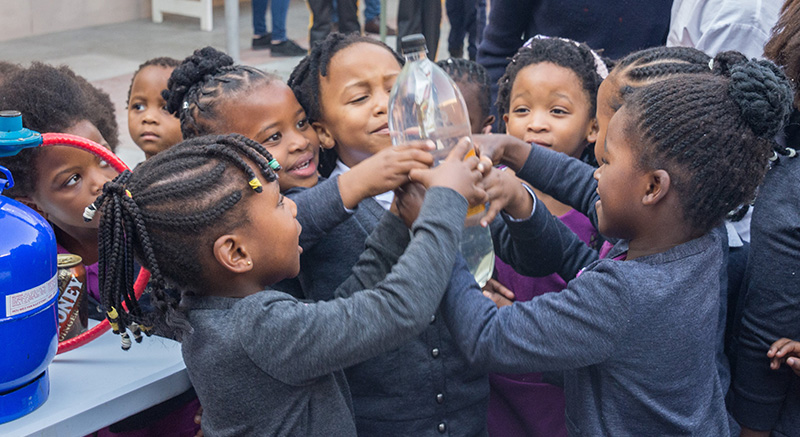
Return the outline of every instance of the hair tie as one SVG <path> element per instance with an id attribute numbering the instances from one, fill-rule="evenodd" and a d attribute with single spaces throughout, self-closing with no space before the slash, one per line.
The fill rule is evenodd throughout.
<path id="1" fill-rule="evenodd" d="M 94 201 L 93 203 L 88 206 L 84 209 L 83 216 L 85 222 L 90 222 L 93 218 L 97 212 L 97 208 Z"/>
<path id="2" fill-rule="evenodd" d="M 711 60 L 710 58 L 708 65 L 709 69 L 713 71 L 714 61 L 713 57 Z"/>
<path id="3" fill-rule="evenodd" d="M 778 155 L 776 151 L 774 149 L 772 152 L 772 155 L 768 158 L 770 162 L 774 162 L 778 160 Z"/>
<path id="4" fill-rule="evenodd" d="M 254 177 L 248 182 L 250 186 L 254 191 L 258 192 L 262 192 L 262 185 L 260 181 L 256 178 Z"/>
<path id="5" fill-rule="evenodd" d="M 795 149 L 788 147 L 784 148 L 788 151 L 788 157 L 791 158 L 795 157 L 797 155 L 797 151 Z"/>
<path id="6" fill-rule="evenodd" d="M 111 327 L 114 334 L 120 334 L 120 331 L 118 321 L 119 315 L 117 311 L 114 307 L 110 307 L 112 308 L 107 312 L 107 316 Z"/>
<path id="7" fill-rule="evenodd" d="M 589 51 L 593 57 L 595 65 L 595 71 L 603 80 L 607 77 L 609 73 L 607 65 L 597 53 L 586 45 Z M 560 37 L 550 37 L 545 35 L 537 34 L 525 42 L 522 47 L 527 48 L 531 47 L 533 40 L 537 40 L 556 39 L 573 44 L 577 47 L 580 47 L 580 43 L 571 39 Z"/>
<path id="8" fill-rule="evenodd" d="M 278 162 L 278 161 L 273 158 L 268 162 L 269 167 L 273 169 L 273 171 L 278 171 L 282 169 L 282 167 Z"/>
<path id="9" fill-rule="evenodd" d="M 188 109 L 189 107 L 189 103 L 188 101 L 184 101 L 182 105 L 183 110 L 184 109 Z"/>
<path id="10" fill-rule="evenodd" d="M 132 199 L 132 193 L 128 190 L 126 188 L 125 193 L 125 195 L 130 198 Z"/>

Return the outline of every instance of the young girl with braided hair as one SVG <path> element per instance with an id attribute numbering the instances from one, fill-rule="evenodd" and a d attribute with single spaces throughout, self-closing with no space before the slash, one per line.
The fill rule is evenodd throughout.
<path id="1" fill-rule="evenodd" d="M 773 63 L 720 54 L 715 58 L 713 74 L 681 75 L 640 88 L 624 96 L 623 105 L 610 120 L 599 156 L 601 165 L 594 173 L 597 193 L 595 207 L 600 233 L 620 240 L 597 261 L 590 264 L 559 293 L 549 293 L 499 309 L 483 297 L 477 286 L 465 293 L 447 293 L 442 302 L 445 318 L 461 349 L 474 364 L 505 372 L 563 371 L 568 433 L 573 436 L 588 433 L 611 435 L 729 435 L 723 390 L 714 357 L 719 307 L 720 276 L 723 260 L 719 234 L 711 231 L 735 207 L 751 199 L 765 173 L 777 133 L 788 116 L 792 99 L 791 84 Z M 510 166 L 526 181 L 537 166 L 533 161 L 533 146 L 510 136 L 494 135 L 483 139 L 483 153 Z M 533 257 L 510 260 L 513 267 L 523 273 L 530 269 Z M 528 238 L 537 230 L 509 227 L 515 239 Z M 576 179 L 565 175 L 553 183 L 563 189 L 576 186 Z M 532 257 L 539 250 L 528 243 Z M 545 207 L 536 201 L 534 211 Z M 573 262 L 567 253 L 564 262 Z"/>
<path id="2" fill-rule="evenodd" d="M 399 345 L 422 330 L 438 304 L 456 262 L 462 225 L 469 203 L 481 203 L 486 196 L 476 184 L 481 178 L 476 157 L 463 160 L 468 144 L 463 142 L 451 152 L 446 162 L 431 170 L 415 170 L 411 177 L 429 189 L 420 210 L 400 198 L 392 210 L 401 215 L 385 214 L 368 240 L 353 275 L 340 287 L 344 290 L 364 290 L 329 302 L 303 303 L 268 286 L 299 272 L 299 226 L 293 201 L 280 194 L 272 156 L 262 145 L 240 135 L 194 137 L 140 164 L 133 173 L 126 172 L 105 186 L 100 198 L 101 226 L 101 280 L 105 309 L 110 312 L 110 321 L 123 330 L 133 322 L 155 327 L 156 332 L 171 332 L 180 339 L 188 373 L 203 405 L 203 432 L 208 435 L 354 435 L 356 431 L 346 382 L 341 369 Z M 145 313 L 130 300 L 133 282 L 130 273 L 134 257 L 151 272 L 155 312 Z M 165 292 L 166 286 L 181 290 L 178 299 Z"/>
<path id="3" fill-rule="evenodd" d="M 658 47 L 632 53 L 619 61 L 599 86 L 597 94 L 597 117 L 598 125 L 597 144 L 603 144 L 610 119 L 622 105 L 624 96 L 641 87 L 681 75 L 707 75 L 714 74 L 710 66 L 715 64 L 709 56 L 696 49 L 685 47 Z M 528 180 L 533 186 L 588 217 L 595 227 L 597 223 L 595 205 L 597 200 L 596 183 L 593 177 L 594 168 L 581 161 L 541 148 L 535 148 L 530 152 L 535 158 L 536 167 L 530 174 Z M 720 271 L 720 300 L 719 327 L 717 347 L 718 368 L 724 392 L 728 389 L 730 378 L 728 357 L 731 353 L 729 346 L 738 291 L 736 276 L 741 277 L 741 262 L 734 262 L 730 256 L 725 262 L 726 268 Z M 506 304 L 516 296 L 507 289 L 496 287 L 489 294 L 495 301 Z M 559 276 L 572 278 L 583 265 L 577 265 L 573 268 L 559 270 Z M 565 186 L 557 183 L 566 173 L 575 179 L 575 185 Z M 737 254 L 747 259 L 746 247 L 738 249 Z M 596 148 L 598 159 L 602 154 L 602 148 Z M 609 243 L 603 243 L 606 251 L 613 246 Z M 490 207 L 489 218 L 497 208 Z M 728 243 L 724 240 L 720 243 L 727 247 Z M 718 67 L 727 63 L 715 63 Z M 494 191 L 488 189 L 491 198 Z M 719 232 L 726 234 L 721 226 Z M 734 56 L 730 52 L 727 57 Z"/>
<path id="4" fill-rule="evenodd" d="M 457 349 L 438 312 L 429 314 L 430 324 L 419 336 L 378 357 L 345 369 L 352 396 L 358 434 L 366 435 L 397 436 L 448 433 L 455 435 L 477 435 L 486 433 L 486 404 L 488 396 L 488 381 L 484 370 L 470 368 Z M 319 135 L 323 149 L 320 166 L 322 173 L 342 178 L 373 156 L 393 149 L 388 128 L 388 110 L 389 94 L 402 67 L 402 59 L 386 45 L 369 37 L 333 33 L 311 50 L 290 75 L 289 84 Z M 392 193 L 388 192 L 362 201 L 351 217 L 327 233 L 316 245 L 301 256 L 301 273 L 299 277 L 307 296 L 315 300 L 326 300 L 332 297 L 331 288 L 345 281 L 363 249 L 365 242 L 392 200 Z M 324 201 L 317 198 L 312 204 Z"/>

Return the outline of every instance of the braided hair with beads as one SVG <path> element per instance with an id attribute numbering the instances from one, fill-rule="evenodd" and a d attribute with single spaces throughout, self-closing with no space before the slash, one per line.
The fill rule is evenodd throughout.
<path id="1" fill-rule="evenodd" d="M 103 307 L 116 332 L 126 336 L 125 330 L 135 324 L 155 328 L 155 332 L 179 339 L 192 329 L 179 303 L 183 295 L 202 291 L 206 276 L 204 266 L 211 262 L 208 249 L 216 238 L 246 223 L 248 219 L 242 200 L 263 190 L 253 167 L 257 169 L 265 182 L 277 181 L 275 170 L 279 169 L 269 152 L 260 144 L 238 134 L 219 136 L 203 136 L 187 140 L 139 165 L 134 172 L 126 171 L 104 186 L 103 192 L 95 203 L 101 214 L 99 241 L 99 283 Z M 151 273 L 150 286 L 155 311 L 147 313 L 138 305 L 133 292 L 134 277 L 133 266 L 134 258 Z M 180 293 L 171 293 L 168 289 L 177 289 Z"/>
<path id="2" fill-rule="evenodd" d="M 287 83 L 294 93 L 298 101 L 305 111 L 310 124 L 320 120 L 322 116 L 322 112 L 319 100 L 321 95 L 320 86 L 320 78 L 327 76 L 330 62 L 336 53 L 354 44 L 361 43 L 374 44 L 384 48 L 394 55 L 401 67 L 404 63 L 403 58 L 387 45 L 370 37 L 355 33 L 345 34 L 335 32 L 330 34 L 322 41 L 314 45 L 307 56 L 302 59 L 292 72 Z M 320 154 L 319 173 L 327 177 L 335 167 L 338 156 L 334 149 L 322 149 Z"/>
<path id="3" fill-rule="evenodd" d="M 641 169 L 665 169 L 670 175 L 671 187 L 678 192 L 685 219 L 694 229 L 703 232 L 718 224 L 727 212 L 751 200 L 768 167 L 768 159 L 774 147 L 774 137 L 790 114 L 793 95 L 790 84 L 779 68 L 769 61 L 750 61 L 737 52 L 722 52 L 714 58 L 712 74 L 682 75 L 650 84 L 625 95 L 624 102 L 629 118 L 626 130 L 636 136 L 632 139 Z"/>
<path id="4" fill-rule="evenodd" d="M 234 97 L 251 89 L 256 86 L 269 83 L 280 78 L 249 66 L 235 65 L 233 59 L 226 54 L 211 47 L 206 47 L 195 51 L 175 68 L 168 81 L 167 90 L 161 91 L 166 103 L 167 111 L 176 115 L 180 120 L 182 134 L 185 139 L 219 132 L 223 129 L 216 127 L 219 117 L 217 110 L 220 100 Z"/>

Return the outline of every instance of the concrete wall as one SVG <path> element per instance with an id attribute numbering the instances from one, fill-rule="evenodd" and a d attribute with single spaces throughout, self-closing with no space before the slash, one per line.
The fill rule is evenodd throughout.
<path id="1" fill-rule="evenodd" d="M 0 0 L 0 41 L 4 41 L 31 36 L 88 27 L 147 18 L 151 18 L 151 0 Z M 214 7 L 224 5 L 224 0 L 213 0 Z M 238 0 L 243 3 L 251 0 Z"/>

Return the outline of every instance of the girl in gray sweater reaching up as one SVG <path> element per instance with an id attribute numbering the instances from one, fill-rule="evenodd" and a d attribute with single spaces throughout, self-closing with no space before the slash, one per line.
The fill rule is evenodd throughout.
<path id="1" fill-rule="evenodd" d="M 767 61 L 749 61 L 740 57 L 717 57 L 712 75 L 685 75 L 648 85 L 626 95 L 621 109 L 611 118 L 605 139 L 595 152 L 602 166 L 595 171 L 599 232 L 620 241 L 588 266 L 559 293 L 551 293 L 498 309 L 475 288 L 464 293 L 449 289 L 440 306 L 462 352 L 474 365 L 498 372 L 562 371 L 564 375 L 567 428 L 571 435 L 727 435 L 729 431 L 722 390 L 714 356 L 719 305 L 719 273 L 723 257 L 717 234 L 709 232 L 730 210 L 750 199 L 765 174 L 774 136 L 789 114 L 792 97 L 790 84 L 777 67 Z M 540 231 L 510 220 L 525 218 L 545 207 L 518 187 L 510 192 L 487 191 L 497 205 L 503 205 L 513 245 L 495 244 L 500 256 L 523 274 L 532 269 L 545 248 L 536 246 Z M 512 167 L 522 179 L 531 179 L 531 145 L 503 135 L 476 139 L 484 155 Z M 562 253 L 562 264 L 576 263 L 577 254 Z M 559 183 L 566 188 L 577 181 L 564 176 Z"/>
<path id="2" fill-rule="evenodd" d="M 413 178 L 429 189 L 421 209 L 407 208 L 401 193 L 393 210 L 401 216 L 386 213 L 367 241 L 367 247 L 349 279 L 340 286 L 363 291 L 327 302 L 303 303 L 289 295 L 270 289 L 270 285 L 299 273 L 299 227 L 294 202 L 280 194 L 275 171 L 281 168 L 263 146 L 240 135 L 196 137 L 178 144 L 109 182 L 96 202 L 101 213 L 99 274 L 104 308 L 116 333 L 139 332 L 133 324 L 171 333 L 181 340 L 185 365 L 204 409 L 202 427 L 207 436 L 271 435 L 355 435 L 355 423 L 347 384 L 342 369 L 403 344 L 423 330 L 437 307 L 456 262 L 462 225 L 468 205 L 485 201 L 485 193 L 475 185 L 481 178 L 477 157 L 462 160 L 468 148 L 467 141 L 454 148 L 447 161 L 436 168 L 416 171 Z M 132 263 L 134 257 L 151 272 L 154 313 L 146 314 L 132 298 Z M 178 300 L 165 290 L 169 287 L 181 291 Z"/>

